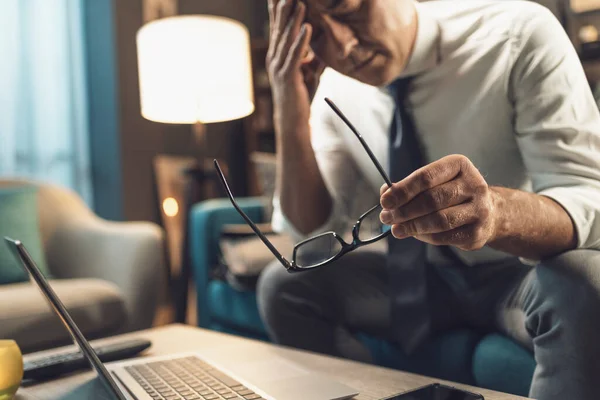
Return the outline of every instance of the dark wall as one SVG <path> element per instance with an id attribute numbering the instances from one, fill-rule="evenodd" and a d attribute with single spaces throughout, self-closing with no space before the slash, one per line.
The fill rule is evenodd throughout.
<path id="1" fill-rule="evenodd" d="M 199 155 L 192 133 L 192 127 L 188 125 L 172 125 L 156 123 L 144 119 L 140 113 L 136 44 L 136 32 L 143 24 L 142 7 L 142 0 L 131 0 L 123 1 L 113 0 L 115 27 L 117 78 L 119 113 L 118 127 L 120 138 L 120 165 L 122 180 L 122 194 L 123 216 L 125 220 L 148 220 L 159 222 L 158 204 L 156 198 L 152 165 L 153 158 L 158 154 L 193 156 Z M 253 36 L 262 35 L 266 11 L 266 0 L 179 0 L 179 14 L 208 14 L 225 16 L 239 20 L 248 26 Z M 243 149 L 243 129 L 241 120 L 228 123 L 215 124 L 207 126 L 208 148 L 205 155 L 223 158 L 229 161 L 231 169 L 237 169 Z M 233 185 L 239 194 L 245 191 L 245 179 L 236 178 Z"/>
<path id="2" fill-rule="evenodd" d="M 268 0 L 179 0 L 179 14 L 205 14 L 223 16 L 238 20 L 245 24 L 249 29 L 252 36 L 262 35 L 264 23 L 268 17 L 266 4 Z"/>

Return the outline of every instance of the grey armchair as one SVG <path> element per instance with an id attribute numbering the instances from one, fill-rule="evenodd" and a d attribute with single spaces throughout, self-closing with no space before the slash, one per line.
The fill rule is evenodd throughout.
<path id="1" fill-rule="evenodd" d="M 162 230 L 154 224 L 147 222 L 110 222 L 97 217 L 75 193 L 62 187 L 30 181 L 0 180 L 0 186 L 22 183 L 32 183 L 39 187 L 38 204 L 41 236 L 45 255 L 52 278 L 50 282 L 88 339 L 151 327 L 154 318 L 166 271 Z M 24 352 L 32 351 L 69 343 L 69 337 L 35 286 L 29 282 L 0 286 L 0 338 L 11 338 L 17 341 Z"/>

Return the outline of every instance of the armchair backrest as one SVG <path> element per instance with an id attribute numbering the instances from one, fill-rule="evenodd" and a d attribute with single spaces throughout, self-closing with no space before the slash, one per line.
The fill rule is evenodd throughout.
<path id="1" fill-rule="evenodd" d="M 75 217 L 80 218 L 96 218 L 94 214 L 74 191 L 60 186 L 33 180 L 21 179 L 0 179 L 0 188 L 11 186 L 24 184 L 33 185 L 38 187 L 38 208 L 41 236 L 44 248 L 46 250 L 51 237 L 60 225 Z"/>

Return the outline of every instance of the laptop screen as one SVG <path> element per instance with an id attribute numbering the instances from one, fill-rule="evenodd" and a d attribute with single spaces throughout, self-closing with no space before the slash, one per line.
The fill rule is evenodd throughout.
<path id="1" fill-rule="evenodd" d="M 5 237 L 5 241 L 15 256 L 23 265 L 38 286 L 43 295 L 45 296 L 54 311 L 59 317 L 74 341 L 79 347 L 91 365 L 96 371 L 100 380 L 101 380 L 109 392 L 114 395 L 117 400 L 127 400 L 128 398 L 123 394 L 110 374 L 106 369 L 89 343 L 75 323 L 61 301 L 48 283 L 27 251 L 25 247 L 20 241 L 11 239 Z"/>

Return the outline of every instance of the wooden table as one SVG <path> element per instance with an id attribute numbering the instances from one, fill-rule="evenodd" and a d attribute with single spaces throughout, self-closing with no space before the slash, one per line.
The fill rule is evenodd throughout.
<path id="1" fill-rule="evenodd" d="M 152 347 L 145 352 L 143 356 L 163 355 L 177 352 L 200 351 L 215 345 L 232 344 L 274 349 L 278 354 L 315 372 L 319 372 L 360 391 L 357 400 L 374 400 L 434 382 L 445 383 L 483 394 L 486 400 L 525 399 L 520 397 L 467 386 L 384 368 L 282 347 L 266 343 L 184 325 L 175 324 L 120 336 L 116 338 L 139 337 L 152 341 Z M 15 400 L 42 399 L 81 399 L 92 398 L 87 394 L 99 385 L 94 372 L 84 372 L 53 381 L 22 387 L 18 391 Z M 56 349 L 25 356 L 25 360 L 56 352 Z M 111 338 L 92 342 L 97 343 L 108 342 L 116 339 Z"/>

